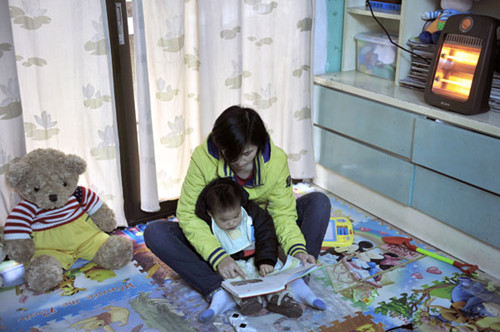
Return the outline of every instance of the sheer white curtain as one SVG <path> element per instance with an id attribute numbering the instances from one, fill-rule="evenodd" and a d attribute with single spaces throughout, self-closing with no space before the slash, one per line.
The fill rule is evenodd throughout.
<path id="1" fill-rule="evenodd" d="M 5 223 L 6 216 L 14 206 L 18 198 L 5 186 L 4 175 L 10 160 L 36 148 L 50 147 L 81 156 L 87 163 L 87 172 L 80 177 L 80 183 L 94 190 L 116 212 L 120 227 L 127 225 L 123 211 L 123 201 L 118 153 L 118 144 L 111 76 L 110 57 L 104 1 L 98 0 L 43 0 L 10 0 L 0 2 L 0 220 L 1 224 Z"/>
<path id="2" fill-rule="evenodd" d="M 25 146 L 24 135 L 19 135 L 23 130 L 22 111 L 16 66 L 16 60 L 13 48 L 12 30 L 10 20 L 8 4 L 5 0 L 0 2 L 0 225 L 3 225 L 10 209 L 17 203 L 18 197 L 7 188 L 4 179 L 4 175 L 7 170 L 8 162 L 16 156 L 24 155 L 26 150 Z"/>
<path id="3" fill-rule="evenodd" d="M 224 109 L 234 104 L 238 104 L 254 108 L 261 114 L 275 143 L 283 148 L 289 155 L 289 163 L 292 177 L 305 179 L 315 177 L 311 132 L 311 57 L 313 0 L 242 0 L 238 1 L 232 0 L 135 0 L 134 10 L 143 10 L 144 25 L 143 29 L 135 22 L 134 33 L 144 33 L 143 49 L 138 64 L 147 65 L 150 105 L 138 106 L 140 141 L 148 140 L 148 149 L 154 144 L 154 157 L 150 150 L 141 151 L 141 168 L 152 170 L 141 175 L 141 182 L 149 196 L 143 197 L 143 208 L 154 208 L 155 200 L 177 197 L 193 149 L 209 133 L 216 118 Z M 157 184 L 158 194 L 154 193 Z M 141 44 L 136 41 L 136 48 Z"/>
<path id="4" fill-rule="evenodd" d="M 217 116 L 230 105 L 237 104 L 254 108 L 261 114 L 274 141 L 288 153 L 291 173 L 294 178 L 312 178 L 314 174 L 310 116 L 312 0 L 202 0 L 133 0 L 134 22 L 137 70 L 137 101 L 140 156 L 142 210 L 158 211 L 158 200 L 177 198 L 193 150 L 209 132 Z M 96 191 L 115 210 L 121 226 L 125 226 L 112 81 L 104 0 L 68 1 L 48 0 L 0 0 L 0 223 L 4 222 L 6 216 L 18 198 L 5 185 L 3 177 L 10 160 L 38 147 L 51 147 L 82 156 L 89 166 L 80 183 Z"/>
<path id="5" fill-rule="evenodd" d="M 137 95 L 138 127 L 140 151 L 141 181 L 141 208 L 146 211 L 153 211 L 158 208 L 158 199 L 172 199 L 178 197 L 184 176 L 188 166 L 192 150 L 200 143 L 199 117 L 200 111 L 199 84 L 199 67 L 197 23 L 197 1 L 172 0 L 164 1 L 158 0 L 146 1 L 134 0 L 134 31 L 136 55 Z M 147 73 L 147 78 L 142 74 Z"/>

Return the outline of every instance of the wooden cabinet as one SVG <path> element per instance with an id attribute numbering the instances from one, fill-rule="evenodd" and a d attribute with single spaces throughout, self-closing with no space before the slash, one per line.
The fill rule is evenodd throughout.
<path id="1" fill-rule="evenodd" d="M 406 112 L 401 112 L 398 108 L 390 106 L 386 104 L 371 101 L 365 98 L 344 93 L 334 90 L 316 86 L 314 90 L 314 97 L 317 102 L 315 106 L 325 112 L 314 112 L 314 123 L 320 126 L 331 129 L 335 132 L 349 137 L 354 140 L 358 140 L 364 143 L 395 154 L 407 159 L 410 159 L 414 122 L 416 116 Z"/>
<path id="2" fill-rule="evenodd" d="M 338 45 L 314 50 L 315 54 L 323 52 L 328 54 L 328 61 L 340 60 L 340 70 L 335 72 L 321 71 L 321 63 L 315 62 L 313 104 L 313 135 L 318 174 L 314 181 L 319 185 L 378 217 L 466 261 L 473 262 L 494 275 L 500 275 L 500 269 L 496 263 L 500 249 L 500 112 L 492 111 L 470 116 L 442 110 L 425 103 L 423 93 L 399 86 L 400 80 L 406 78 L 410 69 L 410 54 L 398 48 L 396 60 L 396 72 L 394 80 L 383 79 L 356 72 L 356 34 L 363 32 L 383 32 L 365 5 L 365 0 L 342 0 L 344 7 L 341 24 L 329 24 L 325 38 L 338 40 L 339 26 L 342 26 L 342 42 L 341 59 L 335 58 L 338 54 Z M 418 36 L 424 24 L 420 17 L 423 12 L 440 8 L 440 0 L 402 0 L 401 12 L 376 11 L 375 15 L 391 34 L 398 34 L 397 43 L 406 48 L 407 39 Z M 500 7 L 497 2 L 484 0 L 473 4 L 473 13 L 500 18 Z M 336 20 L 338 7 L 328 12 L 327 18 Z M 323 0 L 328 3 L 341 1 Z M 317 42 L 316 47 L 325 45 Z"/>
<path id="3" fill-rule="evenodd" d="M 313 131 L 315 144 L 315 151 L 317 155 L 316 161 L 328 168 L 365 186 L 401 203 L 407 205 L 410 203 L 410 197 L 412 181 L 413 166 L 408 162 L 346 137 L 318 127 L 315 127 Z"/>
<path id="4" fill-rule="evenodd" d="M 320 75 L 315 77 L 313 114 L 315 155 L 317 163 L 375 192 L 439 220 L 471 236 L 500 249 L 500 113 L 492 111 L 472 116 L 467 116 L 441 110 L 425 104 L 422 93 L 397 86 L 383 79 L 350 72 Z"/>
<path id="5" fill-rule="evenodd" d="M 500 195 L 500 140 L 497 138 L 479 134 L 475 132 L 456 127 L 448 124 L 426 119 L 418 119 L 415 124 L 415 130 L 412 161 L 417 164 L 466 183 Z"/>
<path id="6" fill-rule="evenodd" d="M 416 166 L 413 185 L 411 206 L 416 209 L 434 217 L 451 226 L 460 230 L 466 234 L 489 244 L 500 249 L 500 196 L 471 185 L 457 179 L 446 176 L 434 170 Z M 471 169 L 470 173 L 481 171 Z"/>
<path id="7" fill-rule="evenodd" d="M 374 102 L 360 97 L 319 86 L 314 86 L 315 107 L 318 111 L 314 113 L 314 131 L 315 153 L 317 162 L 361 184 L 403 204 L 409 205 L 413 167 L 409 161 L 411 154 L 414 123 L 416 116 L 385 104 Z"/>

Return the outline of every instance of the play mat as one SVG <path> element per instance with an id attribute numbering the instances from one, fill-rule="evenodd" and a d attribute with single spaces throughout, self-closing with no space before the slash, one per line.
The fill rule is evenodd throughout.
<path id="1" fill-rule="evenodd" d="M 292 319 L 263 310 L 252 316 L 242 316 L 233 311 L 227 312 L 208 324 L 198 322 L 198 314 L 208 306 L 205 300 L 182 281 L 177 274 L 155 257 L 144 244 L 143 236 L 144 224 L 114 232 L 134 240 L 134 260 L 125 267 L 117 271 L 104 270 L 84 261 L 67 272 L 63 281 L 56 290 L 43 294 L 34 294 L 22 285 L 22 266 L 11 261 L 1 263 L 0 272 L 12 286 L 0 289 L 0 331 L 100 331 L 133 331 L 354 331 L 484 331 L 500 331 L 500 285 L 495 279 L 480 272 L 466 274 L 451 265 L 413 251 L 404 246 L 385 244 L 382 238 L 388 236 L 411 236 L 331 195 L 332 217 L 350 218 L 355 234 L 353 245 L 341 249 L 325 248 L 318 259 L 325 267 L 311 274 L 309 286 L 327 303 L 327 311 L 317 311 L 305 306 L 303 317 Z M 306 184 L 299 184 L 294 187 L 296 195 L 316 189 Z M 436 251 L 423 243 L 413 241 L 419 248 Z"/>

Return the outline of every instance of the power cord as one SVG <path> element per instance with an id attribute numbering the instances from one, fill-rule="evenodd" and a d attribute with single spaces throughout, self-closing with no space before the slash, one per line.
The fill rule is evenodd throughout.
<path id="1" fill-rule="evenodd" d="M 430 65 L 430 63 L 427 59 L 416 53 L 401 46 L 392 40 L 392 39 L 389 33 L 380 21 L 378 20 L 373 11 L 371 4 L 369 0 L 365 1 L 369 7 L 371 14 L 374 19 L 379 25 L 383 30 L 389 39 L 389 40 L 392 44 L 405 51 L 415 56 L 420 58 L 424 61 L 429 65 Z"/>

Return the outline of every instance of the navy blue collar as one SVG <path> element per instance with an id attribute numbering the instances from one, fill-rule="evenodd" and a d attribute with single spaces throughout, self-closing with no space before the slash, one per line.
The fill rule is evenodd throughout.
<path id="1" fill-rule="evenodd" d="M 210 155 L 216 159 L 219 160 L 219 152 L 210 134 L 207 140 L 207 148 Z"/>

